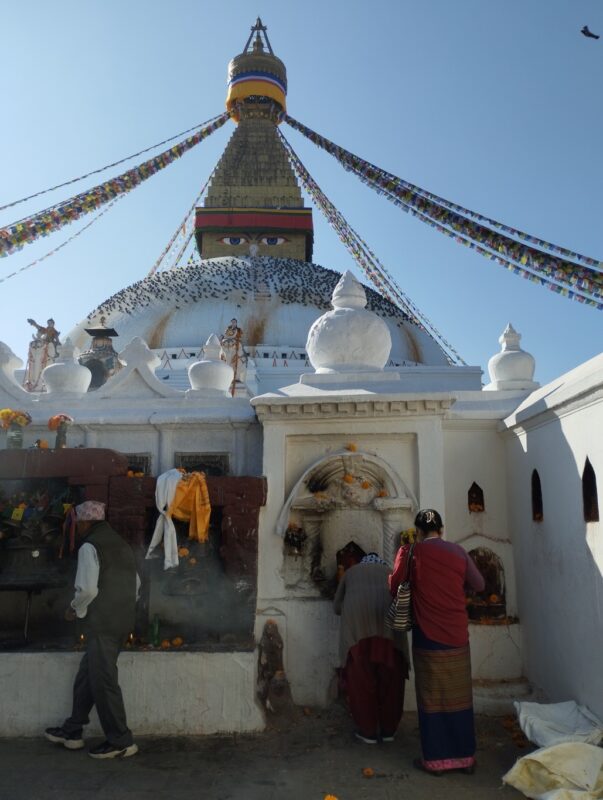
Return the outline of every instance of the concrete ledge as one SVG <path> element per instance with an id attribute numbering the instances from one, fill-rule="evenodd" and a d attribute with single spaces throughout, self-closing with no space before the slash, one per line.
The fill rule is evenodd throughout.
<path id="1" fill-rule="evenodd" d="M 254 652 L 198 653 L 125 652 L 120 655 L 118 665 L 129 725 L 135 734 L 174 735 L 262 731 L 266 725 L 256 701 L 255 670 L 256 656 Z M 2 714 L 0 718 L 0 736 L 36 736 L 46 727 L 59 724 L 70 714 L 72 684 L 81 656 L 79 652 L 67 653 L 13 653 L 0 655 L 0 684 L 2 688 Z M 102 733 L 95 714 L 87 731 L 88 736 Z"/>

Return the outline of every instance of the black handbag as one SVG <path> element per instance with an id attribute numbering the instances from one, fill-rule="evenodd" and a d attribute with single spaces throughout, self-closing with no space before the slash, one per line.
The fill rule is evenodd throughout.
<path id="1" fill-rule="evenodd" d="M 399 585 L 396 596 L 392 601 L 387 612 L 385 621 L 387 626 L 394 631 L 405 632 L 412 628 L 412 616 L 411 585 L 410 581 L 414 548 L 414 542 L 410 547 L 407 560 L 407 566 L 405 579 Z"/>

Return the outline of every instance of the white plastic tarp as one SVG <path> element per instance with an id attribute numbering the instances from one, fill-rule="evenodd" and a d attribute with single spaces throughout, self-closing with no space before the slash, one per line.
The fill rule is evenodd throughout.
<path id="1" fill-rule="evenodd" d="M 587 707 L 578 705 L 573 701 L 552 704 L 542 704 L 530 702 L 518 702 L 514 703 L 521 729 L 529 740 L 541 747 L 547 747 L 565 742 L 580 742 L 596 745 L 603 739 L 603 723 L 594 716 Z"/>
<path id="2" fill-rule="evenodd" d="M 603 749 L 593 745 L 576 742 L 568 742 L 540 749 L 520 759 L 516 763 L 503 777 L 503 781 L 534 800 L 603 800 Z"/>

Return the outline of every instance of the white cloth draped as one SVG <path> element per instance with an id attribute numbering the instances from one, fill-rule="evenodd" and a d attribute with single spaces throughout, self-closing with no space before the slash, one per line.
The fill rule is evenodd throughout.
<path id="1" fill-rule="evenodd" d="M 182 473 L 174 468 L 158 476 L 155 491 L 156 506 L 160 514 L 157 520 L 151 541 L 146 554 L 147 559 L 158 556 L 153 553 L 163 540 L 164 555 L 164 569 L 169 569 L 178 566 L 179 561 L 176 529 L 172 520 L 167 514 L 175 495 L 177 486 L 182 477 Z"/>

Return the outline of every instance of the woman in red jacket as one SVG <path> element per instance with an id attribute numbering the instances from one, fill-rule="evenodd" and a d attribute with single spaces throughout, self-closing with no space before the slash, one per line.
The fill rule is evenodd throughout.
<path id="1" fill-rule="evenodd" d="M 471 558 L 461 546 L 442 540 L 443 521 L 438 511 L 427 509 L 419 512 L 414 520 L 419 542 L 414 546 L 410 568 L 413 616 L 412 646 L 422 754 L 414 763 L 417 767 L 436 776 L 453 769 L 472 773 L 475 765 L 475 744 L 470 657 L 465 592 L 466 586 L 476 591 L 483 591 L 484 580 Z M 391 592 L 395 597 L 399 584 L 406 579 L 409 544 L 398 551 L 390 581 Z"/>

